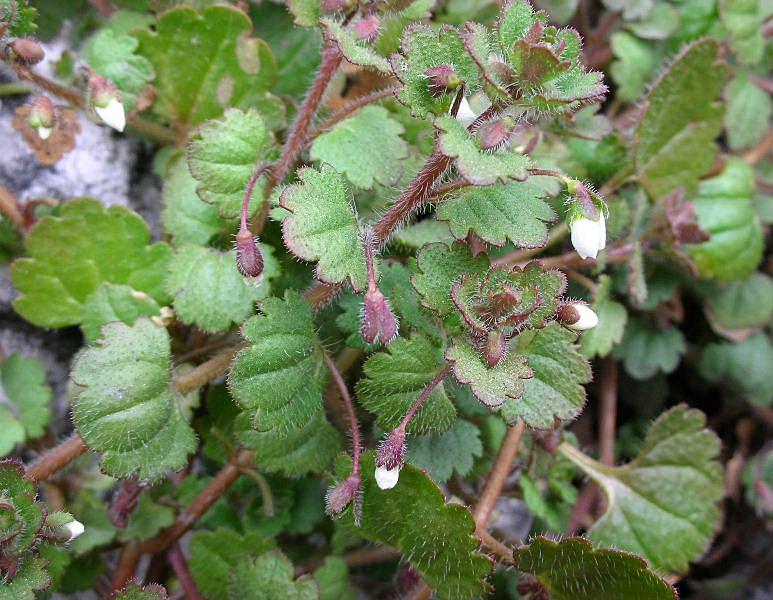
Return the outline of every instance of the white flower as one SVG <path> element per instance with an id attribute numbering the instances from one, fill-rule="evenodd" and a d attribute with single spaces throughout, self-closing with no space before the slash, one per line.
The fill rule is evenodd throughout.
<path id="1" fill-rule="evenodd" d="M 478 117 L 473 110 L 472 110 L 466 97 L 463 97 L 460 103 L 458 111 L 457 110 L 456 120 L 465 127 L 467 127 Z"/>
<path id="2" fill-rule="evenodd" d="M 50 136 L 54 128 L 49 127 L 40 126 L 36 128 L 36 131 L 41 140 L 47 140 Z"/>
<path id="3" fill-rule="evenodd" d="M 598 324 L 598 317 L 594 311 L 589 307 L 587 305 L 578 303 L 572 305 L 579 315 L 579 319 L 575 322 L 567 325 L 571 328 L 579 331 L 591 329 Z"/>
<path id="4" fill-rule="evenodd" d="M 119 132 L 123 132 L 126 122 L 125 112 L 123 102 L 114 97 L 109 100 L 106 106 L 102 107 L 95 105 L 94 108 L 97 114 L 105 123 Z"/>
<path id="5" fill-rule="evenodd" d="M 571 224 L 571 240 L 575 249 L 582 259 L 592 258 L 596 258 L 599 250 L 604 249 L 606 244 L 606 234 L 605 219 L 602 213 L 597 220 L 591 220 L 585 217 L 581 217 L 574 220 Z"/>
<path id="6" fill-rule="evenodd" d="M 393 469 L 388 469 L 384 467 L 377 467 L 375 471 L 375 479 L 380 489 L 385 490 L 394 488 L 398 482 L 400 470 L 400 466 Z"/>
<path id="7" fill-rule="evenodd" d="M 68 541 L 72 541 L 76 538 L 80 536 L 85 531 L 85 527 L 80 521 L 74 520 L 64 525 L 64 528 L 70 532 L 70 537 Z"/>

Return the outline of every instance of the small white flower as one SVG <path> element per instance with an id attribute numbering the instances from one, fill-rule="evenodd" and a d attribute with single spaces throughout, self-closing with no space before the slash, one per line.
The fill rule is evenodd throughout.
<path id="1" fill-rule="evenodd" d="M 478 117 L 473 110 L 472 110 L 466 97 L 463 97 L 460 103 L 458 111 L 457 110 L 456 120 L 465 127 L 467 127 Z"/>
<path id="2" fill-rule="evenodd" d="M 123 132 L 126 122 L 126 117 L 123 103 L 115 97 L 111 98 L 106 106 L 102 107 L 94 105 L 94 108 L 98 116 L 108 125 L 118 131 Z"/>
<path id="3" fill-rule="evenodd" d="M 599 250 L 604 249 L 606 244 L 606 234 L 605 219 L 602 213 L 597 220 L 591 220 L 585 217 L 581 217 L 574 220 L 571 224 L 571 240 L 575 249 L 582 259 L 593 258 L 597 257 Z"/>
<path id="4" fill-rule="evenodd" d="M 398 482 L 400 470 L 400 466 L 393 469 L 388 469 L 384 467 L 377 467 L 375 471 L 375 479 L 380 489 L 385 490 L 394 488 Z"/>
<path id="5" fill-rule="evenodd" d="M 598 316 L 591 308 L 584 304 L 578 304 L 580 303 L 572 305 L 579 315 L 579 319 L 574 323 L 568 325 L 570 328 L 581 331 L 594 328 L 598 323 Z"/>
<path id="6" fill-rule="evenodd" d="M 70 537 L 68 541 L 72 541 L 84 533 L 85 527 L 82 523 L 76 520 L 74 520 L 64 525 L 64 526 L 70 533 Z"/>
<path id="7" fill-rule="evenodd" d="M 41 140 L 47 140 L 50 136 L 54 128 L 49 127 L 40 126 L 36 128 L 36 131 Z"/>

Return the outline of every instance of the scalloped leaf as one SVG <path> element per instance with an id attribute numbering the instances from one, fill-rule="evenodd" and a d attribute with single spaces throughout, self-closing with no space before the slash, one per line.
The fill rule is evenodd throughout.
<path id="1" fill-rule="evenodd" d="M 170 262 L 166 288 L 173 297 L 173 305 L 177 316 L 185 323 L 195 325 L 205 332 L 221 332 L 229 330 L 233 324 L 240 324 L 253 314 L 255 302 L 267 296 L 270 291 L 269 279 L 277 275 L 278 263 L 271 255 L 267 246 L 260 244 L 266 264 L 259 283 L 244 278 L 237 269 L 235 251 L 222 252 L 200 246 L 186 245 L 179 248 Z"/>
<path id="2" fill-rule="evenodd" d="M 646 561 L 635 555 L 607 548 L 594 548 L 588 540 L 579 537 L 567 538 L 557 542 L 543 537 L 538 537 L 525 546 L 518 547 L 514 553 L 517 568 L 536 577 L 553 600 L 575 600 L 582 598 L 601 600 L 676 600 L 678 596 L 673 588 L 648 567 Z"/>
<path id="3" fill-rule="evenodd" d="M 578 416 L 585 404 L 586 396 L 584 385 L 592 380 L 592 370 L 575 343 L 576 334 L 553 322 L 542 329 L 523 332 L 511 341 L 510 352 L 525 356 L 529 367 L 535 376 L 526 380 L 523 396 L 517 400 L 508 400 L 500 409 L 502 416 L 511 424 L 521 417 L 531 427 L 550 430 L 556 419 L 569 420 Z"/>
<path id="4" fill-rule="evenodd" d="M 662 329 L 639 318 L 633 318 L 628 320 L 622 342 L 613 350 L 613 356 L 618 359 L 622 359 L 627 373 L 636 379 L 643 380 L 649 379 L 659 372 L 670 373 L 674 371 L 679 364 L 681 357 L 687 350 L 686 343 L 683 333 L 677 328 Z"/>
<path id="5" fill-rule="evenodd" d="M 58 217 L 45 216 L 30 232 L 26 240 L 27 258 L 17 259 L 12 268 L 13 285 L 23 294 L 13 302 L 14 307 L 24 318 L 41 327 L 56 328 L 80 324 L 85 316 L 85 303 L 103 282 L 129 285 L 135 290 L 147 293 L 161 304 L 166 300 L 163 284 L 167 263 L 171 256 L 170 247 L 161 242 L 149 245 L 150 235 L 148 227 L 139 215 L 120 206 L 106 208 L 94 199 L 78 199 L 66 203 L 61 209 Z"/>
<path id="6" fill-rule="evenodd" d="M 488 588 L 485 579 L 491 571 L 491 561 L 477 550 L 479 543 L 474 536 L 475 524 L 468 510 L 459 504 L 447 503 L 438 487 L 417 468 L 407 464 L 402 468 L 398 485 L 390 490 L 380 490 L 374 479 L 375 454 L 371 451 L 362 454 L 362 510 L 361 525 L 356 531 L 368 540 L 396 547 L 440 598 L 461 600 L 484 596 Z M 351 461 L 348 457 L 339 461 L 336 471 L 341 481 L 351 472 Z M 351 521 L 351 508 L 347 508 L 347 519 Z"/>
<path id="7" fill-rule="evenodd" d="M 152 110 L 170 121 L 175 127 L 186 129 L 221 115 L 227 107 L 243 108 L 256 107 L 271 131 L 281 126 L 284 120 L 284 108 L 280 100 L 269 93 L 277 78 L 277 65 L 268 45 L 262 40 L 250 37 L 252 24 L 248 16 L 236 7 L 217 5 L 204 8 L 199 12 L 189 7 L 176 7 L 159 15 L 154 31 L 144 30 L 133 33 L 140 41 L 139 53 L 151 62 L 157 75 L 155 82 L 157 97 Z"/>
<path id="8" fill-rule="evenodd" d="M 719 524 L 720 513 L 717 504 L 724 494 L 724 478 L 722 465 L 716 460 L 720 449 L 720 441 L 714 433 L 705 428 L 705 416 L 700 411 L 680 405 L 662 414 L 651 426 L 636 459 L 620 468 L 602 465 L 564 442 L 559 450 L 602 487 L 607 498 L 606 511 L 587 534 L 594 543 L 630 551 L 645 557 L 656 572 L 685 573 L 690 563 L 705 552 Z"/>
<path id="9" fill-rule="evenodd" d="M 322 407 L 322 396 L 327 377 L 327 370 L 323 358 L 323 350 L 316 336 L 311 305 L 295 292 L 287 291 L 284 300 L 270 297 L 260 305 L 261 314 L 248 320 L 242 328 L 242 334 L 251 345 L 239 353 L 232 363 L 228 378 L 228 385 L 238 403 L 253 416 L 253 427 L 259 431 L 271 431 L 280 437 L 303 427 Z"/>
<path id="10" fill-rule="evenodd" d="M 382 429 L 391 430 L 398 426 L 408 410 L 427 386 L 444 368 L 442 350 L 424 337 L 415 333 L 411 338 L 401 337 L 392 342 L 386 350 L 370 355 L 363 368 L 365 375 L 356 385 L 357 394 L 360 401 L 368 410 L 377 415 L 377 422 Z M 413 434 L 448 431 L 452 426 L 457 412 L 447 395 L 444 386 L 439 383 L 408 425 L 408 431 Z"/>
<path id="11" fill-rule="evenodd" d="M 439 97 L 433 97 L 429 89 L 425 72 L 434 67 L 442 65 L 451 65 L 465 85 L 465 94 L 469 95 L 477 91 L 481 85 L 479 69 L 466 50 L 460 32 L 452 26 L 443 25 L 436 31 L 427 25 L 413 24 L 406 28 L 402 39 L 401 52 L 391 58 L 392 68 L 398 79 L 404 84 L 398 95 L 398 99 L 411 109 L 412 114 L 418 118 L 424 118 L 429 114 L 442 115 L 448 112 L 451 107 L 455 94 L 446 93 Z"/>
<path id="12" fill-rule="evenodd" d="M 199 182 L 196 192 L 201 199 L 217 206 L 221 217 L 226 219 L 235 218 L 240 214 L 247 184 L 258 162 L 265 157 L 273 139 L 267 131 L 262 116 L 252 108 L 246 112 L 236 109 L 227 109 L 221 119 L 207 121 L 192 134 L 187 145 L 188 163 L 191 175 Z M 263 184 L 266 176 L 262 176 L 255 185 L 250 201 L 251 214 L 263 203 Z"/>
<path id="13" fill-rule="evenodd" d="M 239 561 L 231 574 L 228 587 L 228 599 L 233 600 L 271 600 L 275 598 L 283 598 L 295 600 L 319 600 L 319 589 L 314 579 L 309 575 L 304 575 L 294 580 L 294 566 L 278 549 L 261 554 L 257 559 L 245 558 Z"/>
<path id="14" fill-rule="evenodd" d="M 473 232 L 486 242 L 498 246 L 503 246 L 508 240 L 517 247 L 528 248 L 536 248 L 544 246 L 547 239 L 547 223 L 554 222 L 557 218 L 555 211 L 545 202 L 546 192 L 544 188 L 530 181 L 505 184 L 497 184 L 483 188 L 473 187 L 465 189 L 456 195 L 449 198 L 444 198 L 437 209 L 437 218 L 449 222 L 450 229 L 455 238 L 461 240 L 466 238 L 469 232 Z"/>
<path id="15" fill-rule="evenodd" d="M 34 557 L 25 559 L 18 571 L 10 582 L 2 581 L 0 587 L 0 600 L 34 600 L 39 597 L 38 593 L 48 589 L 51 584 L 51 579 L 49 574 L 46 569 L 47 561 L 40 557 Z"/>
<path id="16" fill-rule="evenodd" d="M 196 437 L 191 428 L 181 415 L 177 405 L 180 400 L 177 393 L 170 386 L 170 339 L 166 330 L 143 316 L 131 327 L 121 323 L 112 323 L 104 326 L 102 339 L 79 354 L 76 359 L 71 376 L 74 382 L 82 387 L 73 402 L 73 417 L 77 430 L 89 448 L 102 453 L 102 468 L 111 476 L 121 478 L 135 474 L 142 479 L 158 479 L 167 469 L 176 470 L 186 465 L 188 455 L 196 449 Z"/>
<path id="17" fill-rule="evenodd" d="M 317 261 L 316 276 L 319 280 L 329 283 L 341 283 L 348 278 L 356 292 L 367 286 L 367 273 L 365 263 L 365 250 L 360 236 L 356 212 L 348 197 L 348 191 L 343 175 L 324 164 L 321 170 L 310 168 L 300 168 L 297 173 L 301 183 L 289 186 L 281 193 L 280 204 L 289 214 L 283 219 L 283 236 L 287 248 L 299 258 L 309 261 Z"/>
<path id="18" fill-rule="evenodd" d="M 159 315 L 161 307 L 155 300 L 143 292 L 138 292 L 128 286 L 109 283 L 102 283 L 98 289 L 88 298 L 84 306 L 84 316 L 81 327 L 87 342 L 91 343 L 100 337 L 102 326 L 111 322 L 122 322 L 128 325 L 133 325 L 137 318 L 142 316 L 149 317 Z"/>
<path id="19" fill-rule="evenodd" d="M 457 419 L 452 429 L 447 432 L 428 436 L 410 437 L 408 441 L 408 462 L 413 465 L 425 471 L 435 482 L 443 483 L 450 479 L 454 472 L 463 477 L 469 474 L 473 467 L 475 458 L 483 456 L 483 445 L 480 439 L 480 430 L 472 423 L 462 419 Z"/>
<path id="20" fill-rule="evenodd" d="M 526 357 L 511 352 L 494 367 L 487 366 L 476 349 L 467 341 L 457 337 L 446 351 L 445 357 L 452 365 L 453 373 L 457 381 L 462 384 L 467 384 L 477 399 L 489 408 L 496 408 L 511 399 L 519 399 L 524 395 L 525 381 L 535 375 L 528 365 Z"/>
<path id="21" fill-rule="evenodd" d="M 464 126 L 451 116 L 441 116 L 434 121 L 440 132 L 438 144 L 439 149 L 445 156 L 454 159 L 454 164 L 465 180 L 476 186 L 485 186 L 494 184 L 499 181 L 505 183 L 509 180 L 525 181 L 528 175 L 527 168 L 532 164 L 528 157 L 520 153 L 506 149 L 494 150 L 482 150 L 475 136 L 468 131 Z"/>
<path id="22" fill-rule="evenodd" d="M 82 53 L 82 57 L 95 72 L 115 84 L 121 94 L 121 98 L 127 112 L 131 112 L 137 104 L 139 98 L 148 85 L 154 79 L 155 74 L 152 64 L 145 58 L 135 53 L 139 45 L 138 40 L 130 36 L 117 34 L 112 29 L 102 29 L 93 37 L 88 40 Z"/>
<path id="23" fill-rule="evenodd" d="M 690 195 L 695 192 L 699 179 L 713 165 L 717 150 L 714 140 L 721 130 L 724 110 L 722 104 L 718 102 L 727 81 L 727 69 L 719 57 L 719 44 L 715 40 L 703 39 L 685 47 L 653 87 L 646 99 L 645 110 L 635 134 L 634 167 L 640 182 L 653 200 L 658 200 L 681 186 Z"/>
<path id="24" fill-rule="evenodd" d="M 7 459 L 0 461 L 0 490 L 2 490 L 3 505 L 0 509 L 0 539 L 2 543 L 2 554 L 6 559 L 22 558 L 32 549 L 37 542 L 47 514 L 46 507 L 36 500 L 37 490 L 35 483 L 26 477 L 21 463 Z"/>
<path id="25" fill-rule="evenodd" d="M 380 106 L 366 106 L 357 115 L 341 122 L 332 129 L 316 138 L 311 147 L 311 158 L 330 165 L 345 175 L 352 184 L 363 189 L 372 189 L 376 181 L 385 186 L 395 185 L 399 180 L 403 171 L 401 161 L 408 157 L 408 146 L 400 136 L 405 130 L 401 123 L 390 117 L 389 111 Z"/>
<path id="26" fill-rule="evenodd" d="M 414 287 L 421 297 L 423 305 L 437 312 L 442 316 L 446 315 L 456 310 L 451 295 L 451 289 L 454 283 L 458 281 L 466 274 L 472 274 L 482 275 L 489 269 L 489 260 L 485 255 L 473 256 L 469 246 L 461 243 L 455 243 L 450 246 L 443 243 L 433 243 L 425 246 L 420 250 L 417 256 L 418 273 L 413 275 L 412 280 Z"/>
<path id="27" fill-rule="evenodd" d="M 54 394 L 46 379 L 46 373 L 40 361 L 34 358 L 23 357 L 15 353 L 5 359 L 0 366 L 0 456 L 4 456 L 14 449 L 15 443 L 22 443 L 29 439 L 33 439 L 43 435 L 52 415 L 49 405 Z"/>

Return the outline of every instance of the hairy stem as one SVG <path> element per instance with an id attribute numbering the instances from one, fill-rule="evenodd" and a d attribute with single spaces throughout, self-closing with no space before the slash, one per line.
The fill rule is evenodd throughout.
<path id="1" fill-rule="evenodd" d="M 77 433 L 74 433 L 60 444 L 47 452 L 26 468 L 26 476 L 36 482 L 43 481 L 51 477 L 79 457 L 85 453 L 88 449 L 86 445 Z"/>
<path id="2" fill-rule="evenodd" d="M 359 476 L 360 472 L 361 437 L 359 424 L 352 399 L 345 382 L 337 366 L 326 351 L 323 351 L 323 357 L 333 377 L 346 406 L 351 431 L 353 448 L 353 460 L 352 475 Z"/>
<path id="3" fill-rule="evenodd" d="M 357 98 L 351 101 L 323 121 L 309 136 L 309 143 L 323 133 L 331 129 L 340 122 L 348 118 L 361 109 L 369 105 L 394 95 L 397 90 L 397 87 L 389 87 Z"/>
<path id="4" fill-rule="evenodd" d="M 188 568 L 187 561 L 180 547 L 179 543 L 175 543 L 170 549 L 167 555 L 170 563 L 185 593 L 188 600 L 204 600 L 204 597 L 200 594 Z"/>
<path id="5" fill-rule="evenodd" d="M 449 373 L 451 369 L 450 365 L 446 365 L 444 369 L 439 372 L 423 391 L 407 412 L 399 428 L 405 429 L 432 392 L 445 378 Z"/>
<path id="6" fill-rule="evenodd" d="M 242 203 L 241 216 L 240 231 L 247 231 L 247 224 L 249 208 L 249 204 L 253 194 L 255 186 L 258 180 L 271 166 L 269 163 L 263 162 L 255 167 L 248 181 Z"/>
<path id="7" fill-rule="evenodd" d="M 225 373 L 235 355 L 247 345 L 245 344 L 240 344 L 229 348 L 217 354 L 204 363 L 202 363 L 190 371 L 174 379 L 172 385 L 180 394 L 185 394 L 205 385 Z"/>

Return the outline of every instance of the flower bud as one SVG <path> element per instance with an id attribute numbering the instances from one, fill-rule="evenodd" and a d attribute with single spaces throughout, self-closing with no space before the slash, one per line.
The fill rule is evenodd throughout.
<path id="1" fill-rule="evenodd" d="M 391 432 L 381 443 L 377 451 L 376 462 L 375 479 L 380 489 L 384 490 L 394 488 L 398 481 L 400 469 L 404 463 L 406 450 L 406 434 L 403 427 L 399 427 Z"/>
<path id="2" fill-rule="evenodd" d="M 584 303 L 579 302 L 562 304 L 557 311 L 557 317 L 560 322 L 573 329 L 581 331 L 590 329 L 594 327 L 598 324 L 598 317 L 594 311 Z"/>
<path id="3" fill-rule="evenodd" d="M 104 78 L 97 75 L 92 75 L 89 81 L 91 103 L 96 113 L 102 121 L 114 129 L 120 132 L 124 130 L 126 122 L 126 117 L 124 107 L 117 89 L 113 83 Z"/>
<path id="4" fill-rule="evenodd" d="M 369 15 L 363 17 L 354 24 L 354 31 L 358 39 L 369 42 L 374 40 L 378 37 L 380 25 L 380 19 L 375 15 Z"/>
<path id="5" fill-rule="evenodd" d="M 473 123 L 477 117 L 476 113 L 472 110 L 466 97 L 463 97 L 456 115 L 456 120 L 465 127 L 467 127 Z"/>
<path id="6" fill-rule="evenodd" d="M 74 520 L 66 524 L 65 527 L 70 533 L 70 537 L 68 541 L 72 541 L 78 537 L 85 532 L 85 526 L 80 522 L 74 519 Z"/>
<path id="7" fill-rule="evenodd" d="M 369 289 L 365 296 L 361 318 L 360 332 L 363 338 L 367 343 L 371 344 L 378 340 L 384 345 L 388 345 L 397 336 L 399 325 L 396 317 L 392 312 L 388 301 L 380 290 L 374 287 Z"/>
<path id="8" fill-rule="evenodd" d="M 508 142 L 515 127 L 515 120 L 509 116 L 482 124 L 478 131 L 479 141 L 480 148 L 485 150 L 496 149 L 502 147 Z"/>
<path id="9" fill-rule="evenodd" d="M 27 120 L 27 124 L 33 129 L 35 129 L 39 137 L 43 140 L 48 139 L 52 133 L 55 122 L 55 109 L 53 103 L 48 97 L 42 96 L 38 96 L 32 102 Z"/>
<path id="10" fill-rule="evenodd" d="M 333 515 L 337 515 L 344 511 L 350 503 L 354 503 L 355 517 L 355 521 L 359 520 L 357 505 L 357 497 L 360 487 L 360 479 L 359 475 L 352 474 L 342 483 L 328 491 L 326 497 L 326 509 L 328 514 Z"/>
<path id="11" fill-rule="evenodd" d="M 605 207 L 602 199 L 596 194 L 592 192 L 581 182 L 571 179 L 567 184 L 569 194 L 574 200 L 571 206 L 569 224 L 571 232 L 571 242 L 582 259 L 591 258 L 595 259 L 599 251 L 606 246 L 606 230 L 604 213 Z"/>
<path id="12" fill-rule="evenodd" d="M 45 527 L 45 537 L 53 541 L 60 543 L 68 543 L 80 536 L 85 530 L 85 526 L 80 522 L 73 518 L 69 513 L 61 512 L 55 512 L 49 514 L 46 520 Z"/>
<path id="13" fill-rule="evenodd" d="M 496 330 L 488 332 L 488 333 L 484 350 L 485 359 L 489 367 L 496 367 L 502 359 L 506 356 L 508 348 L 508 338 L 501 332 Z"/>
<path id="14" fill-rule="evenodd" d="M 45 53 L 39 43 L 33 39 L 25 38 L 20 38 L 12 41 L 9 45 L 10 48 L 20 62 L 29 65 L 35 64 L 41 61 L 44 57 Z"/>
<path id="15" fill-rule="evenodd" d="M 246 277 L 257 277 L 261 275 L 264 267 L 264 259 L 252 233 L 247 228 L 241 228 L 236 236 L 236 255 L 237 267 L 240 273 Z"/>
<path id="16" fill-rule="evenodd" d="M 328 13 L 333 13 L 341 11 L 350 9 L 353 5 L 351 0 L 321 0 L 320 6 L 323 12 Z"/>
<path id="17" fill-rule="evenodd" d="M 424 76 L 427 78 L 429 91 L 432 96 L 437 98 L 446 93 L 454 91 L 460 87 L 463 83 L 456 71 L 449 65 L 440 65 L 429 69 L 424 72 Z"/>

